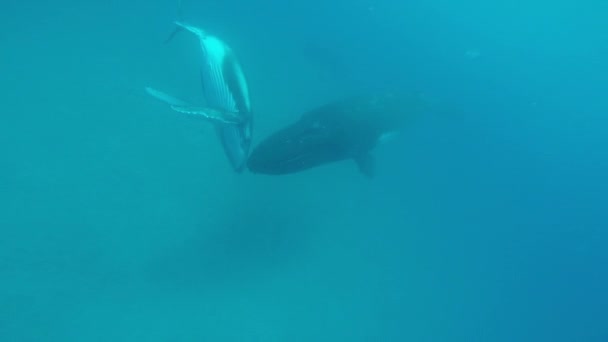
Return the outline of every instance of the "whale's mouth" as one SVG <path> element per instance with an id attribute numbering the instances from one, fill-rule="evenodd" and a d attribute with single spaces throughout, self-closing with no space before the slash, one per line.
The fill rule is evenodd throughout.
<path id="1" fill-rule="evenodd" d="M 274 133 L 257 145 L 250 154 L 247 164 L 250 171 L 255 173 L 279 175 L 293 173 L 301 171 L 340 159 L 335 139 L 331 131 L 315 122 L 307 121 L 300 121 Z"/>

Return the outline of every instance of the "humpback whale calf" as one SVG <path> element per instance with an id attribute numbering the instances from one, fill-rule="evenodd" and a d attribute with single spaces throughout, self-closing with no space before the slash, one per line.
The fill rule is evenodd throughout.
<path id="1" fill-rule="evenodd" d="M 234 171 L 241 173 L 245 168 L 251 144 L 252 128 L 252 114 L 247 81 L 240 65 L 233 51 L 225 42 L 197 27 L 176 21 L 177 29 L 173 32 L 168 40 L 172 39 L 176 33 L 183 30 L 193 33 L 199 40 L 202 53 L 200 74 L 204 97 L 206 101 L 206 106 L 192 105 L 173 96 L 156 89 L 147 87 L 148 94 L 167 104 L 175 111 L 186 114 L 196 115 L 212 123 L 215 127 L 225 153 Z"/>
<path id="2" fill-rule="evenodd" d="M 388 93 L 365 96 L 359 96 L 345 99 L 327 104 L 304 113 L 296 122 L 279 130 L 260 142 L 252 151 L 247 162 L 248 169 L 254 173 L 273 175 L 291 174 L 330 163 L 350 159 L 354 160 L 363 174 L 368 177 L 374 177 L 374 162 L 371 152 L 377 144 L 401 130 L 404 126 L 427 108 L 426 102 L 419 95 L 400 95 Z"/>

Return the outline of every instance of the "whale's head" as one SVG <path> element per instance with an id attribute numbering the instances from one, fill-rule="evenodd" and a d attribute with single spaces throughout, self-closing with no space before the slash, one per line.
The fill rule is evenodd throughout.
<path id="1" fill-rule="evenodd" d="M 344 158 L 344 149 L 335 128 L 321 121 L 307 120 L 301 120 L 270 135 L 257 145 L 250 154 L 247 164 L 250 171 L 254 173 L 271 174 L 275 175 L 292 173 L 307 169 Z"/>

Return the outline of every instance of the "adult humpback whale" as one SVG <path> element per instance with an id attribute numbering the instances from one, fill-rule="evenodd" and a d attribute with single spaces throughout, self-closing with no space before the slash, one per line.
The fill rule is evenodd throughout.
<path id="1" fill-rule="evenodd" d="M 353 158 L 359 167 L 360 171 L 368 177 L 372 177 L 374 172 L 374 161 L 370 153 L 379 142 L 402 129 L 405 125 L 427 108 L 426 102 L 419 95 L 408 95 L 385 93 L 366 96 L 359 96 L 327 104 L 307 112 L 296 122 L 274 133 L 257 145 L 250 154 L 247 165 L 250 171 L 254 173 L 278 175 L 294 173 L 329 163 Z"/>
<path id="2" fill-rule="evenodd" d="M 178 21 L 176 24 L 178 29 L 171 34 L 170 40 L 178 31 L 185 30 L 192 33 L 198 37 L 202 51 L 201 70 L 201 78 L 206 105 L 205 107 L 193 105 L 158 90 L 149 87 L 145 88 L 149 94 L 169 105 L 173 110 L 187 114 L 197 115 L 213 123 L 222 144 L 225 153 L 234 170 L 239 173 L 244 170 L 251 144 L 252 128 L 252 115 L 247 82 L 238 60 L 230 47 L 217 37 L 209 34 L 199 28 Z"/>

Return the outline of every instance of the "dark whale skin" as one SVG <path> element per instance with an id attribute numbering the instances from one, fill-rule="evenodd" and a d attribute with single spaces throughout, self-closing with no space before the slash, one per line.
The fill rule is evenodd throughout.
<path id="1" fill-rule="evenodd" d="M 346 99 L 327 104 L 304 113 L 299 120 L 275 132 L 260 142 L 252 151 L 247 162 L 247 166 L 251 173 L 274 175 L 281 175 L 299 172 L 326 164 L 348 159 L 363 160 L 376 145 L 379 139 L 383 134 L 399 130 L 415 114 L 424 107 L 419 98 L 410 96 L 398 96 L 392 93 L 387 94 L 360 96 Z"/>

